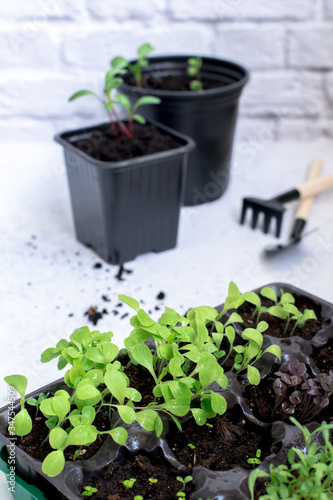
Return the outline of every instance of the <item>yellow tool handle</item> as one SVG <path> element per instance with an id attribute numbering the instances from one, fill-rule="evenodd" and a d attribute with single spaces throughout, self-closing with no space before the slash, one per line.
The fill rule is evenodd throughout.
<path id="1" fill-rule="evenodd" d="M 306 198 L 306 197 L 318 194 L 331 188 L 333 188 L 333 174 L 309 181 L 297 187 L 301 198 Z"/>
<path id="2" fill-rule="evenodd" d="M 302 199 L 299 203 L 297 211 L 295 215 L 295 219 L 302 219 L 306 221 L 308 220 L 309 214 L 315 197 L 316 196 L 312 195 Z M 315 179 L 319 178 L 322 168 L 322 160 L 319 158 L 315 158 L 312 162 L 309 169 L 307 177 L 307 181 L 311 181 Z"/>

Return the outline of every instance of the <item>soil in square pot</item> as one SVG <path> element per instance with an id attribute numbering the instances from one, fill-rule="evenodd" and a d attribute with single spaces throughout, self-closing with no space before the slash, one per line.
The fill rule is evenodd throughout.
<path id="1" fill-rule="evenodd" d="M 157 438 L 154 433 L 146 431 L 137 424 L 127 426 L 129 435 L 126 444 L 122 446 L 116 444 L 109 435 L 103 443 L 94 443 L 86 448 L 86 453 L 79 459 L 72 461 L 72 455 L 77 447 L 68 447 L 65 467 L 61 473 L 54 477 L 47 476 L 42 470 L 42 461 L 44 457 L 50 450 L 48 443 L 41 453 L 39 449 L 42 440 L 47 432 L 47 428 L 38 439 L 35 447 L 30 438 L 26 439 L 17 437 L 13 438 L 8 436 L 8 416 L 9 406 L 0 409 L 0 441 L 8 447 L 18 444 L 15 448 L 15 473 L 30 484 L 36 484 L 49 500 L 58 500 L 62 499 L 77 500 L 81 497 L 84 479 L 87 475 L 92 476 L 97 471 L 101 471 L 109 464 L 122 458 L 124 454 L 135 455 L 139 453 L 163 454 L 165 460 L 171 463 L 170 467 L 177 471 L 184 469 L 169 452 L 167 445 L 163 438 Z M 66 388 L 63 379 L 43 387 L 27 395 L 25 401 L 31 398 L 37 398 L 41 393 L 52 394 L 58 390 Z M 15 413 L 20 410 L 19 399 L 14 404 Z M 104 424 L 103 417 L 98 423 L 102 428 Z M 37 431 L 41 430 L 38 423 L 42 421 L 37 420 Z M 169 427 L 165 425 L 165 433 Z M 29 408 L 27 402 L 25 408 Z"/>
<path id="2" fill-rule="evenodd" d="M 283 411 L 280 404 L 274 412 L 276 397 L 275 392 L 273 388 L 273 384 L 277 377 L 274 373 L 279 370 L 280 364 L 274 364 L 270 373 L 262 380 L 258 386 L 252 386 L 248 383 L 245 387 L 244 396 L 246 403 L 250 409 L 258 419 L 264 422 L 272 422 L 281 420 L 287 422 L 289 421 L 289 415 Z M 318 422 L 327 421 L 333 418 L 333 400 L 331 396 L 329 405 L 321 410 L 320 413 L 313 418 L 304 422 L 305 424 L 311 421 L 316 421 Z M 315 377 L 308 364 L 308 370 L 309 378 Z M 289 396 L 294 389 L 288 389 L 288 394 Z M 298 419 L 297 411 L 293 416 Z"/>
<path id="3" fill-rule="evenodd" d="M 314 336 L 322 327 L 322 318 L 320 314 L 320 307 L 313 303 L 307 301 L 303 301 L 300 297 L 296 297 L 296 300 L 295 304 L 302 313 L 306 309 L 312 309 L 315 313 L 317 317 L 317 320 L 311 319 L 305 323 L 304 327 L 297 326 L 293 335 L 297 335 L 306 340 L 310 340 L 311 341 Z M 284 332 L 285 321 L 264 312 L 260 317 L 260 321 L 266 321 L 269 325 L 269 329 L 263 332 L 263 335 L 268 334 L 273 337 L 284 338 L 282 339 L 290 338 L 291 331 L 294 323 L 291 321 L 286 332 Z M 242 308 L 242 317 L 245 322 L 241 325 L 245 328 L 255 328 L 257 323 L 255 318 L 253 318 L 254 306 L 246 302 Z M 273 302 L 268 299 L 262 298 L 261 302 L 263 306 L 267 307 L 274 306 Z"/>
<path id="4" fill-rule="evenodd" d="M 142 454 L 136 455 L 124 455 L 121 460 L 110 463 L 106 468 L 85 481 L 84 486 L 90 486 L 94 487 L 98 490 L 93 497 L 94 499 L 131 500 L 137 495 L 141 495 L 146 500 L 162 500 L 176 498 L 176 493 L 182 489 L 182 484 L 177 480 L 177 476 L 183 477 L 187 474 L 181 473 L 172 467 L 165 459 L 163 455 L 160 453 L 154 456 L 152 454 L 146 455 Z M 129 488 L 124 486 L 123 482 L 132 478 L 135 479 L 133 486 Z M 192 483 L 187 483 L 185 492 L 189 496 L 193 488 Z"/>
<path id="5" fill-rule="evenodd" d="M 120 90 L 134 102 L 140 97 L 147 94 L 161 98 L 161 103 L 157 106 L 147 105 L 142 112 L 149 119 L 153 118 L 178 131 L 191 137 L 196 143 L 196 147 L 189 157 L 185 197 L 185 205 L 190 206 L 216 200 L 220 197 L 228 186 L 234 135 L 236 124 L 239 98 L 243 89 L 249 78 L 247 70 L 240 65 L 226 60 L 208 57 L 202 57 L 203 64 L 201 71 L 204 87 L 200 92 L 188 90 L 189 80 L 186 74 L 188 56 L 163 56 L 149 58 L 149 65 L 143 69 L 143 83 L 142 88 L 135 87 L 131 75 L 125 76 Z"/>
<path id="6" fill-rule="evenodd" d="M 262 305 L 272 306 L 273 302 L 260 295 L 260 291 L 265 287 L 269 287 L 273 289 L 279 298 L 281 288 L 286 293 L 290 293 L 296 298 L 296 306 L 302 311 L 307 308 L 312 309 L 317 316 L 317 320 L 308 320 L 303 327 L 297 327 L 292 337 L 290 333 L 293 326 L 294 322 L 290 320 L 288 331 L 284 334 L 285 325 L 284 321 L 271 315 L 264 313 L 260 316 L 260 321 L 265 321 L 269 324 L 269 328 L 263 332 L 264 339 L 263 348 L 271 344 L 276 344 L 280 346 L 282 354 L 292 355 L 297 352 L 302 353 L 307 357 L 311 356 L 314 347 L 321 347 L 325 345 L 333 334 L 333 304 L 326 301 L 294 286 L 284 283 L 270 283 L 252 291 L 260 296 Z M 253 328 L 256 324 L 256 318 L 251 317 L 255 307 L 246 301 L 239 310 L 244 322 L 240 323 L 234 325 L 236 332 L 240 335 L 245 328 Z M 222 306 L 218 306 L 217 310 L 222 310 Z"/>
<path id="7" fill-rule="evenodd" d="M 313 355 L 312 353 L 312 358 L 316 366 L 322 372 L 328 373 L 329 369 L 333 369 L 333 335 L 323 347 L 319 348 L 314 348 Z"/>
<path id="8" fill-rule="evenodd" d="M 270 435 L 270 429 L 257 427 L 246 419 L 237 404 L 232 410 L 221 416 L 216 417 L 208 421 L 208 425 L 198 426 L 193 418 L 182 424 L 182 431 L 171 433 L 167 438 L 170 448 L 179 462 L 190 468 L 197 466 L 202 466 L 212 470 L 229 470 L 239 467 L 250 470 L 254 467 L 246 461 L 256 456 L 257 449 L 261 449 L 261 461 L 272 453 L 273 440 Z"/>
<path id="9" fill-rule="evenodd" d="M 32 420 L 33 425 L 32 430 L 28 435 L 17 438 L 16 445 L 20 448 L 34 458 L 41 461 L 51 452 L 54 451 L 50 445 L 48 440 L 49 430 L 45 424 L 46 418 L 40 411 L 36 417 L 36 410 L 27 403 L 26 407 Z M 87 459 L 95 455 L 101 447 L 107 438 L 108 436 L 104 435 L 89 446 L 82 447 L 82 453 L 75 459 L 78 460 Z M 98 413 L 93 424 L 101 431 L 107 430 L 109 419 L 107 414 Z M 74 454 L 81 447 L 75 446 L 68 446 L 64 453 L 66 460 L 72 461 Z"/>
<path id="10" fill-rule="evenodd" d="M 192 140 L 151 120 L 147 126 L 137 124 L 138 136 L 130 145 L 128 139 L 121 139 L 115 146 L 110 139 L 110 125 L 106 124 L 62 133 L 56 136 L 55 140 L 63 145 L 64 149 L 71 200 L 77 239 L 82 243 L 94 249 L 102 259 L 112 264 L 122 264 L 133 259 L 138 255 L 151 251 L 159 252 L 176 247 L 180 211 L 183 201 L 188 152 L 195 146 Z M 153 133 L 155 147 L 151 148 L 150 139 Z M 125 152 L 125 159 L 117 160 L 119 154 Z"/>

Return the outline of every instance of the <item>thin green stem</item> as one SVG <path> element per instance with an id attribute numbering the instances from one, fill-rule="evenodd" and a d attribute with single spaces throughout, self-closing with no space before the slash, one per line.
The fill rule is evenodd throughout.
<path id="1" fill-rule="evenodd" d="M 299 323 L 299 321 L 297 320 L 295 320 L 295 323 L 290 333 L 290 336 L 294 336 L 293 335 Z"/>

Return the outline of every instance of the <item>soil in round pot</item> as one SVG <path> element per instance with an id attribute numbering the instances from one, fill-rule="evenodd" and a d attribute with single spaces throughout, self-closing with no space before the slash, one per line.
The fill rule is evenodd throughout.
<path id="1" fill-rule="evenodd" d="M 176 75 L 154 76 L 154 74 L 143 75 L 142 89 L 143 88 L 150 91 L 158 90 L 165 91 L 188 91 L 192 92 L 190 85 L 192 79 L 186 74 L 184 73 L 180 75 Z M 218 79 L 217 79 L 202 77 L 203 90 L 207 90 L 222 87 L 228 84 Z M 135 81 L 133 77 L 126 78 L 126 83 L 135 86 Z"/>
<path id="2" fill-rule="evenodd" d="M 85 482 L 84 486 L 91 486 L 98 489 L 92 498 L 99 500 L 133 500 L 136 495 L 140 495 L 146 500 L 168 500 L 176 497 L 178 491 L 182 490 L 182 484 L 177 478 L 177 476 L 186 477 L 185 473 L 181 473 L 170 466 L 161 454 L 155 457 L 140 454 L 136 456 L 128 456 L 126 460 L 121 462 L 113 462 L 102 471 Z M 193 489 L 191 482 L 187 482 L 185 491 L 187 499 Z M 136 479 L 131 487 L 125 487 L 124 481 L 132 479 Z"/>
<path id="3" fill-rule="evenodd" d="M 239 466 L 249 470 L 254 467 L 246 461 L 255 457 L 257 450 L 261 449 L 261 461 L 273 452 L 272 447 L 273 440 L 271 437 L 269 428 L 259 428 L 245 418 L 237 406 L 223 415 L 215 417 L 202 426 L 198 426 L 193 418 L 182 424 L 182 431 L 171 433 L 167 436 L 168 443 L 177 460 L 189 468 L 200 465 L 214 471 L 230 470 Z"/>
<path id="4" fill-rule="evenodd" d="M 143 88 L 135 87 L 130 74 L 126 75 L 120 90 L 134 102 L 140 97 L 148 93 L 161 99 L 161 103 L 157 106 L 146 105 L 141 113 L 148 118 L 153 118 L 176 130 L 189 136 L 196 142 L 196 148 L 189 156 L 185 195 L 185 205 L 190 206 L 204 203 L 218 199 L 227 188 L 229 181 L 234 132 L 236 126 L 239 98 L 244 87 L 248 80 L 248 71 L 240 65 L 230 61 L 204 56 L 201 72 L 204 88 L 201 92 L 188 90 L 187 64 L 188 56 L 162 56 L 149 58 L 149 65 L 143 69 Z"/>

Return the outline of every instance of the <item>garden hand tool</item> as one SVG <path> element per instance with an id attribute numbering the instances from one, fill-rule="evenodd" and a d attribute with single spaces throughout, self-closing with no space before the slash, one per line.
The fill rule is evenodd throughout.
<path id="1" fill-rule="evenodd" d="M 264 213 L 264 222 L 263 229 L 264 233 L 268 232 L 270 224 L 272 218 L 276 218 L 276 237 L 279 237 L 281 230 L 283 213 L 285 210 L 284 203 L 301 198 L 301 199 L 318 194 L 328 189 L 333 187 L 333 174 L 309 181 L 305 183 L 268 200 L 264 200 L 259 198 L 251 198 L 247 197 L 243 199 L 243 204 L 240 224 L 244 223 L 246 213 L 249 208 L 253 210 L 251 227 L 255 230 L 257 223 L 259 214 Z"/>
<path id="2" fill-rule="evenodd" d="M 304 229 L 307 222 L 312 205 L 315 197 L 313 196 L 309 196 L 306 198 L 301 199 L 296 212 L 289 241 L 285 244 L 280 244 L 268 247 L 264 250 L 265 256 L 269 257 L 277 254 L 284 250 L 288 249 L 301 241 L 301 237 Z M 312 161 L 307 177 L 307 181 L 313 180 L 319 177 L 321 172 L 322 164 L 322 159 L 316 158 Z M 306 234 L 310 234 L 309 232 Z"/>

